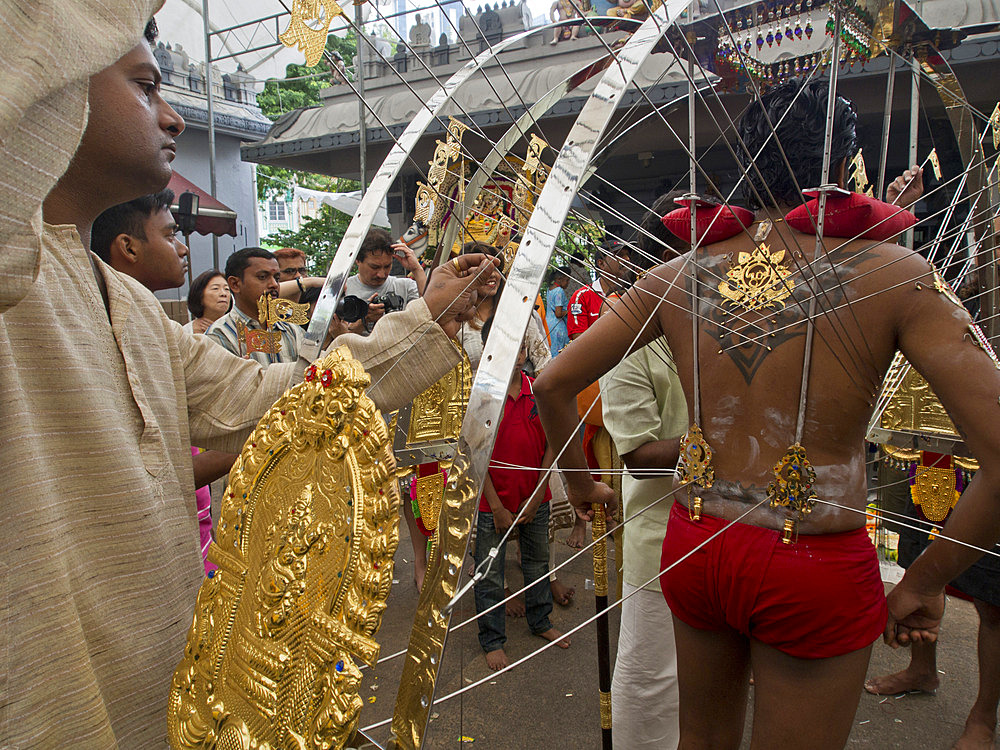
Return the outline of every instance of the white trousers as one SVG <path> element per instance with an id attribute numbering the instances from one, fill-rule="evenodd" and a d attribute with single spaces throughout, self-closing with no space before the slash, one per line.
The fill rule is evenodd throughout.
<path id="1" fill-rule="evenodd" d="M 612 722 L 613 740 L 616 750 L 671 750 L 677 748 L 679 740 L 677 665 L 671 614 L 660 591 L 643 589 L 626 599 L 622 605 L 618 650 L 612 683 Z M 623 590 L 624 597 L 636 591 L 636 587 L 624 582 Z"/>

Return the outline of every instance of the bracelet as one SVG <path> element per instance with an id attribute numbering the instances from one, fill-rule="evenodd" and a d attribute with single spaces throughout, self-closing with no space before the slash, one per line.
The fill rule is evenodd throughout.
<path id="1" fill-rule="evenodd" d="M 301 278 L 297 276 L 295 280 L 297 285 L 300 292 L 300 295 L 305 293 L 305 290 L 301 282 Z"/>

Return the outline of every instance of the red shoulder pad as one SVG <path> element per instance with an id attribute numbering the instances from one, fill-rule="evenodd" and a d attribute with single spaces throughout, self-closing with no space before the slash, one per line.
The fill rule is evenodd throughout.
<path id="1" fill-rule="evenodd" d="M 725 240 L 737 235 L 752 224 L 754 219 L 754 213 L 742 207 L 699 203 L 696 213 L 696 228 L 699 245 L 708 245 Z M 689 244 L 694 244 L 691 240 L 691 211 L 687 205 L 667 213 L 661 220 L 664 226 L 673 234 Z"/>
<path id="2" fill-rule="evenodd" d="M 852 192 L 845 195 L 828 195 L 824 223 L 824 235 L 829 237 L 848 238 L 858 237 L 880 241 L 890 240 L 916 224 L 916 218 L 913 213 L 902 208 L 862 194 Z M 814 198 L 804 205 L 798 206 L 786 215 L 785 220 L 794 229 L 807 234 L 816 234 L 815 220 L 818 212 L 819 198 Z"/>

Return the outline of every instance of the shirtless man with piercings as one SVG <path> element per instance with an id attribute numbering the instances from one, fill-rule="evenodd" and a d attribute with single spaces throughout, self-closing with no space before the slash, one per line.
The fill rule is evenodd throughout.
<path id="1" fill-rule="evenodd" d="M 539 411 L 552 446 L 570 445 L 559 463 L 567 472 L 571 501 L 578 507 L 613 502 L 612 490 L 590 478 L 579 443 L 569 440 L 578 423 L 574 396 L 633 350 L 665 335 L 675 360 L 688 405 L 693 441 L 699 427 L 711 451 L 714 480 L 678 490 L 663 549 L 663 569 L 693 551 L 660 579 L 674 618 L 680 692 L 681 749 L 740 747 L 751 667 L 755 680 L 753 748 L 841 748 L 848 738 L 874 640 L 884 632 L 894 644 L 935 638 L 943 585 L 977 553 L 938 541 L 915 562 L 889 599 L 889 622 L 876 554 L 865 533 L 865 431 L 885 374 L 897 349 L 927 378 L 982 466 L 944 532 L 986 548 L 1000 535 L 1000 370 L 976 342 L 968 312 L 936 288 L 932 267 L 918 255 L 896 244 L 826 238 L 820 259 L 813 261 L 817 237 L 793 230 L 782 218 L 801 202 L 799 190 L 820 185 L 828 84 L 792 82 L 775 88 L 743 116 L 739 132 L 750 154 L 758 154 L 745 195 L 760 207 L 754 226 L 660 266 L 625 295 L 616 315 L 605 315 L 549 365 L 534 384 Z M 776 478 L 776 467 L 796 441 L 807 338 L 807 315 L 814 292 L 817 300 L 800 444 L 815 471 L 815 503 L 808 515 L 768 504 L 767 488 Z M 733 305 L 720 287 L 755 244 L 754 237 L 763 219 L 770 219 L 771 270 L 788 281 L 771 287 L 778 301 L 769 307 Z M 830 181 L 845 185 L 845 165 L 858 149 L 851 103 L 838 97 L 834 120 Z M 807 474 L 802 455 L 791 457 L 785 468 Z M 764 113 L 777 127 L 783 155 L 772 138 Z M 695 339 L 701 378 L 695 380 Z M 697 301 L 697 320 L 692 321 L 692 295 Z"/>

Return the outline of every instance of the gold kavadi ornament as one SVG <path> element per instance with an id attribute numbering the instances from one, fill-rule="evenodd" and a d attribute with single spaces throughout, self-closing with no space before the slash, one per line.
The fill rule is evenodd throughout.
<path id="1" fill-rule="evenodd" d="M 374 666 L 380 649 L 374 639 L 391 585 L 393 557 L 398 541 L 398 497 L 387 429 L 373 402 L 364 393 L 371 379 L 344 346 L 307 368 L 304 381 L 287 391 L 260 420 L 233 468 L 209 559 L 219 567 L 200 586 L 184 655 L 173 676 L 168 705 L 168 737 L 171 748 L 216 748 L 228 750 L 316 749 L 343 747 L 356 728 L 362 702 L 358 694 L 361 677 L 355 658 Z"/>
<path id="2" fill-rule="evenodd" d="M 730 258 L 730 267 L 727 273 L 728 281 L 723 281 L 718 284 L 718 290 L 729 304 L 752 310 L 761 308 L 784 307 L 784 302 L 791 294 L 791 285 L 783 280 L 791 274 L 791 270 L 785 265 L 786 251 L 782 249 L 771 254 L 768 244 L 761 243 L 749 252 L 738 252 L 736 264 Z"/>

